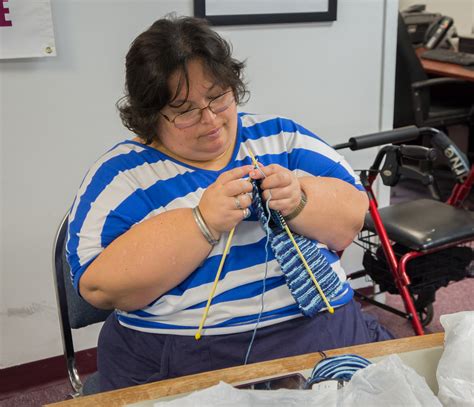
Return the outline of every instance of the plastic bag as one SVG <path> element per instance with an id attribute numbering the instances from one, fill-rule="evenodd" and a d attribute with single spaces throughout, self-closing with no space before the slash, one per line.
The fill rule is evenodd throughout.
<path id="1" fill-rule="evenodd" d="M 419 406 L 434 407 L 441 406 L 441 404 L 427 384 L 424 378 L 417 373 L 412 368 L 405 365 L 397 355 L 391 355 L 377 363 L 356 372 L 349 383 L 342 390 L 342 395 L 341 406 L 406 406 L 415 407 Z"/>
<path id="2" fill-rule="evenodd" d="M 446 406 L 462 407 L 469 406 L 474 406 L 474 311 L 467 311 L 446 315 L 440 316 L 440 321 L 445 330 L 445 344 L 444 351 L 439 362 L 437 372 L 437 379 L 439 387 L 438 399 Z"/>
<path id="3" fill-rule="evenodd" d="M 168 401 L 155 402 L 154 407 L 194 407 L 198 406 L 241 407 L 247 406 L 270 407 L 282 406 L 295 407 L 318 407 L 322 406 L 329 407 L 337 407 L 337 395 L 338 391 L 328 392 L 321 392 L 310 390 L 291 390 L 287 389 L 271 390 L 247 390 L 237 389 L 227 383 L 221 382 L 219 384 L 203 390 L 192 393 L 184 397 Z"/>

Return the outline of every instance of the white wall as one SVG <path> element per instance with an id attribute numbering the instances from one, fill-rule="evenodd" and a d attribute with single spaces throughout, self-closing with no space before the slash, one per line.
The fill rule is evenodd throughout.
<path id="1" fill-rule="evenodd" d="M 469 35 L 474 34 L 474 0 L 400 0 L 399 3 L 400 10 L 403 10 L 409 6 L 415 4 L 426 4 L 426 11 L 433 12 L 438 12 L 444 15 L 446 15 L 454 19 L 456 28 L 459 35 Z"/>
<path id="2" fill-rule="evenodd" d="M 0 368 L 62 354 L 51 268 L 52 242 L 58 223 L 69 206 L 86 170 L 97 157 L 114 144 L 130 136 L 121 125 L 113 104 L 122 95 L 124 57 L 133 38 L 158 18 L 171 11 L 192 15 L 192 1 L 108 0 L 89 1 L 71 0 L 51 0 L 58 56 L 53 58 L 1 61 L 1 128 L 0 151 L 1 156 L 0 279 L 3 296 L 0 300 L 1 333 L 0 338 Z M 228 27 L 217 30 L 233 43 L 235 56 L 247 60 L 247 77 L 252 94 L 251 100 L 242 110 L 283 114 L 299 121 L 331 143 L 343 142 L 350 136 L 390 127 L 392 118 L 397 0 L 338 0 L 338 21 L 331 23 Z M 87 327 L 76 335 L 81 349 L 95 346 L 98 327 Z M 369 153 L 361 152 L 349 157 L 355 169 L 367 165 Z M 344 260 L 350 269 L 360 260 L 354 254 Z"/>

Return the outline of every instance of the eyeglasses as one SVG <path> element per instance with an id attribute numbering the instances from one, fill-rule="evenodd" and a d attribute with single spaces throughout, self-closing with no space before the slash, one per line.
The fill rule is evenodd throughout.
<path id="1" fill-rule="evenodd" d="M 179 129 L 183 129 L 194 125 L 198 123 L 201 119 L 203 110 L 208 109 L 214 114 L 220 113 L 226 110 L 234 101 L 233 89 L 226 92 L 212 99 L 208 104 L 208 105 L 202 108 L 194 108 L 185 112 L 179 114 L 172 119 L 171 119 L 166 115 L 160 112 L 159 112 L 165 119 L 171 123 L 173 123 L 175 127 Z"/>

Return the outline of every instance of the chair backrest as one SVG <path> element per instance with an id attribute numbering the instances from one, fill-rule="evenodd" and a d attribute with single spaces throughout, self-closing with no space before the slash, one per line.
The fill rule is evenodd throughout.
<path id="1" fill-rule="evenodd" d="M 75 365 L 75 353 L 72 335 L 72 329 L 76 329 L 90 325 L 95 323 L 104 321 L 112 311 L 108 310 L 100 310 L 90 305 L 79 296 L 73 287 L 71 278 L 69 265 L 65 256 L 66 252 L 65 248 L 67 238 L 68 214 L 61 221 L 53 243 L 53 270 L 56 292 L 63 347 L 66 360 L 69 377 L 72 386 L 79 394 L 82 389 L 82 384 L 77 373 Z"/>
<path id="2" fill-rule="evenodd" d="M 394 128 L 415 124 L 415 118 L 411 86 L 413 82 L 422 81 L 428 79 L 426 72 L 424 70 L 411 42 L 406 25 L 400 13 L 398 15 L 397 41 L 396 60 L 395 93 L 394 116 Z M 422 93 L 422 109 L 426 118 L 430 103 L 429 92 Z"/>

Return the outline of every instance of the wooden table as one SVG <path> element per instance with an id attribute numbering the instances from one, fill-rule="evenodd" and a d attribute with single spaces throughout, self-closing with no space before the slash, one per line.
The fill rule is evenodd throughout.
<path id="1" fill-rule="evenodd" d="M 460 65 L 450 63 L 431 60 L 419 58 L 425 71 L 428 73 L 440 76 L 460 78 L 466 80 L 470 81 L 474 81 L 474 70 L 468 69 Z M 418 56 L 426 50 L 423 48 L 417 48 L 416 52 Z"/>
<path id="2" fill-rule="evenodd" d="M 208 372 L 117 390 L 51 404 L 48 406 L 61 407 L 88 406 L 105 406 L 109 407 L 120 406 L 147 400 L 154 400 L 162 397 L 185 393 L 210 387 L 222 381 L 229 383 L 235 383 L 253 380 L 260 378 L 284 374 L 312 368 L 322 358 L 319 353 L 308 354 L 280 359 Z M 444 333 L 437 333 L 428 335 L 411 337 L 332 350 L 325 353 L 329 356 L 351 353 L 355 353 L 370 359 L 395 353 L 401 353 L 443 346 Z"/>

